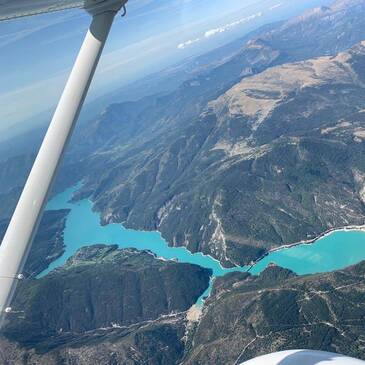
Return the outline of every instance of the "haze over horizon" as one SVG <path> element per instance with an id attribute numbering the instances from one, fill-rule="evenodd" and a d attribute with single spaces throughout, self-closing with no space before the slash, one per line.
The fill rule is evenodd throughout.
<path id="1" fill-rule="evenodd" d="M 157 4 L 150 0 L 141 0 L 129 2 L 127 15 L 123 20 L 117 17 L 106 46 L 86 103 L 142 77 L 179 62 L 186 58 L 199 55 L 235 39 L 264 24 L 286 18 L 301 12 L 303 9 L 329 2 L 324 0 L 308 0 L 299 5 L 293 6 L 289 0 L 252 0 L 243 4 L 238 0 L 230 0 L 223 3 L 216 0 L 212 2 L 192 0 L 164 0 Z M 0 59 L 0 76 L 3 81 L 0 86 L 0 140 L 32 128 L 37 124 L 37 115 L 44 113 L 44 119 L 50 119 L 83 39 L 90 20 L 87 14 L 80 10 L 72 10 L 0 23 L 0 48 L 3 55 Z"/>

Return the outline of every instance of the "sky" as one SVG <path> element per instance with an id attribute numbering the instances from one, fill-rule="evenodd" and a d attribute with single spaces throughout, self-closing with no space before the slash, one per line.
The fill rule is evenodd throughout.
<path id="1" fill-rule="evenodd" d="M 325 2 L 327 0 L 301 0 L 299 5 L 291 0 L 129 0 L 127 7 L 127 14 L 124 18 L 117 16 L 100 62 L 86 102 L 90 102 L 97 97 L 108 93 L 128 83 L 181 61 L 185 58 L 201 54 L 235 39 L 263 24 L 287 18 L 309 8 Z M 90 16 L 82 10 L 74 9 L 65 11 L 8 21 L 0 23 L 0 140 L 7 136 L 34 127 L 40 120 L 40 112 L 50 118 L 59 98 L 90 22 Z"/>

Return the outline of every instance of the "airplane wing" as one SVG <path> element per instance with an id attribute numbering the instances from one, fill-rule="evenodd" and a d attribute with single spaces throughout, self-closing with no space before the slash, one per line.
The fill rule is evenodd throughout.
<path id="1" fill-rule="evenodd" d="M 82 8 L 92 13 L 96 13 L 99 9 L 103 9 L 107 7 L 116 8 L 121 4 L 125 4 L 128 0 L 0 0 L 0 21 L 9 20 L 29 16 L 52 12 L 74 8 Z"/>
<path id="2" fill-rule="evenodd" d="M 4 20 L 8 20 L 21 17 L 40 14 L 50 12 L 68 9 L 71 8 L 84 8 L 84 0 L 16 0 L 18 1 L 10 0 L 0 0 L 0 21 Z"/>

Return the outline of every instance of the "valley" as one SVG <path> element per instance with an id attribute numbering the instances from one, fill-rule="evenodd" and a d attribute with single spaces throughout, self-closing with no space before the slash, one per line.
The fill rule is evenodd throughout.
<path id="1" fill-rule="evenodd" d="M 77 129 L 66 154 L 32 248 L 6 324 L 0 335 L 0 363 L 8 365 L 118 365 L 174 365 L 237 364 L 259 355 L 291 348 L 308 348 L 341 353 L 364 360 L 365 232 L 365 0 L 336 0 L 330 5 L 313 9 L 295 18 L 266 25 L 225 46 L 137 82 L 128 89 L 118 91 L 119 95 L 131 93 L 130 101 L 112 103 Z M 20 136 L 18 149 L 9 142 L 0 161 L 0 238 L 4 233 L 34 157 L 26 136 Z"/>
<path id="2" fill-rule="evenodd" d="M 75 199 L 90 198 L 101 215 L 103 224 L 122 223 L 125 227 L 140 230 L 158 230 L 170 245 L 213 256 L 226 267 L 245 266 L 275 247 L 314 238 L 330 229 L 352 225 L 363 225 L 365 221 L 362 193 L 365 168 L 362 132 L 364 125 L 364 66 L 363 23 L 365 9 L 362 1 L 336 1 L 332 7 L 316 9 L 261 34 L 257 31 L 241 50 L 225 62 L 185 83 L 169 95 L 148 97 L 140 101 L 112 105 L 90 125 L 87 131 L 77 136 L 69 154 L 63 176 L 72 176 L 72 180 L 62 178 L 62 184 L 71 186 L 81 179 L 85 183 Z M 314 45 L 312 38 L 319 39 Z M 349 21 L 354 27 L 347 27 Z M 341 42 L 334 41 L 340 36 Z"/>

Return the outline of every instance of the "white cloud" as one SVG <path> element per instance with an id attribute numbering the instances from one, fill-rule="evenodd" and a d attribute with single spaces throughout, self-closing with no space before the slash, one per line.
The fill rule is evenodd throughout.
<path id="1" fill-rule="evenodd" d="M 282 6 L 282 3 L 277 3 L 279 4 L 276 4 L 270 7 L 269 10 L 273 10 Z"/>
<path id="2" fill-rule="evenodd" d="M 185 42 L 181 43 L 176 47 L 179 49 L 183 49 L 191 45 L 200 41 L 202 39 L 200 38 L 195 38 L 197 39 L 192 39 Z"/>
<path id="3" fill-rule="evenodd" d="M 217 34 L 225 32 L 230 30 L 235 27 L 239 25 L 241 25 L 253 20 L 258 17 L 262 17 L 262 11 L 247 17 L 242 18 L 238 20 L 227 24 L 223 26 L 206 31 L 204 35 L 207 39 L 208 38 Z"/>
<path id="4" fill-rule="evenodd" d="M 179 49 L 183 49 L 204 39 L 205 38 L 209 38 L 218 34 L 228 31 L 237 26 L 242 25 L 262 16 L 264 14 L 261 12 L 259 12 L 252 15 L 239 19 L 235 21 L 216 28 L 210 29 L 206 31 L 205 32 L 203 37 L 199 38 L 191 39 L 182 43 L 178 44 L 177 48 Z"/>

